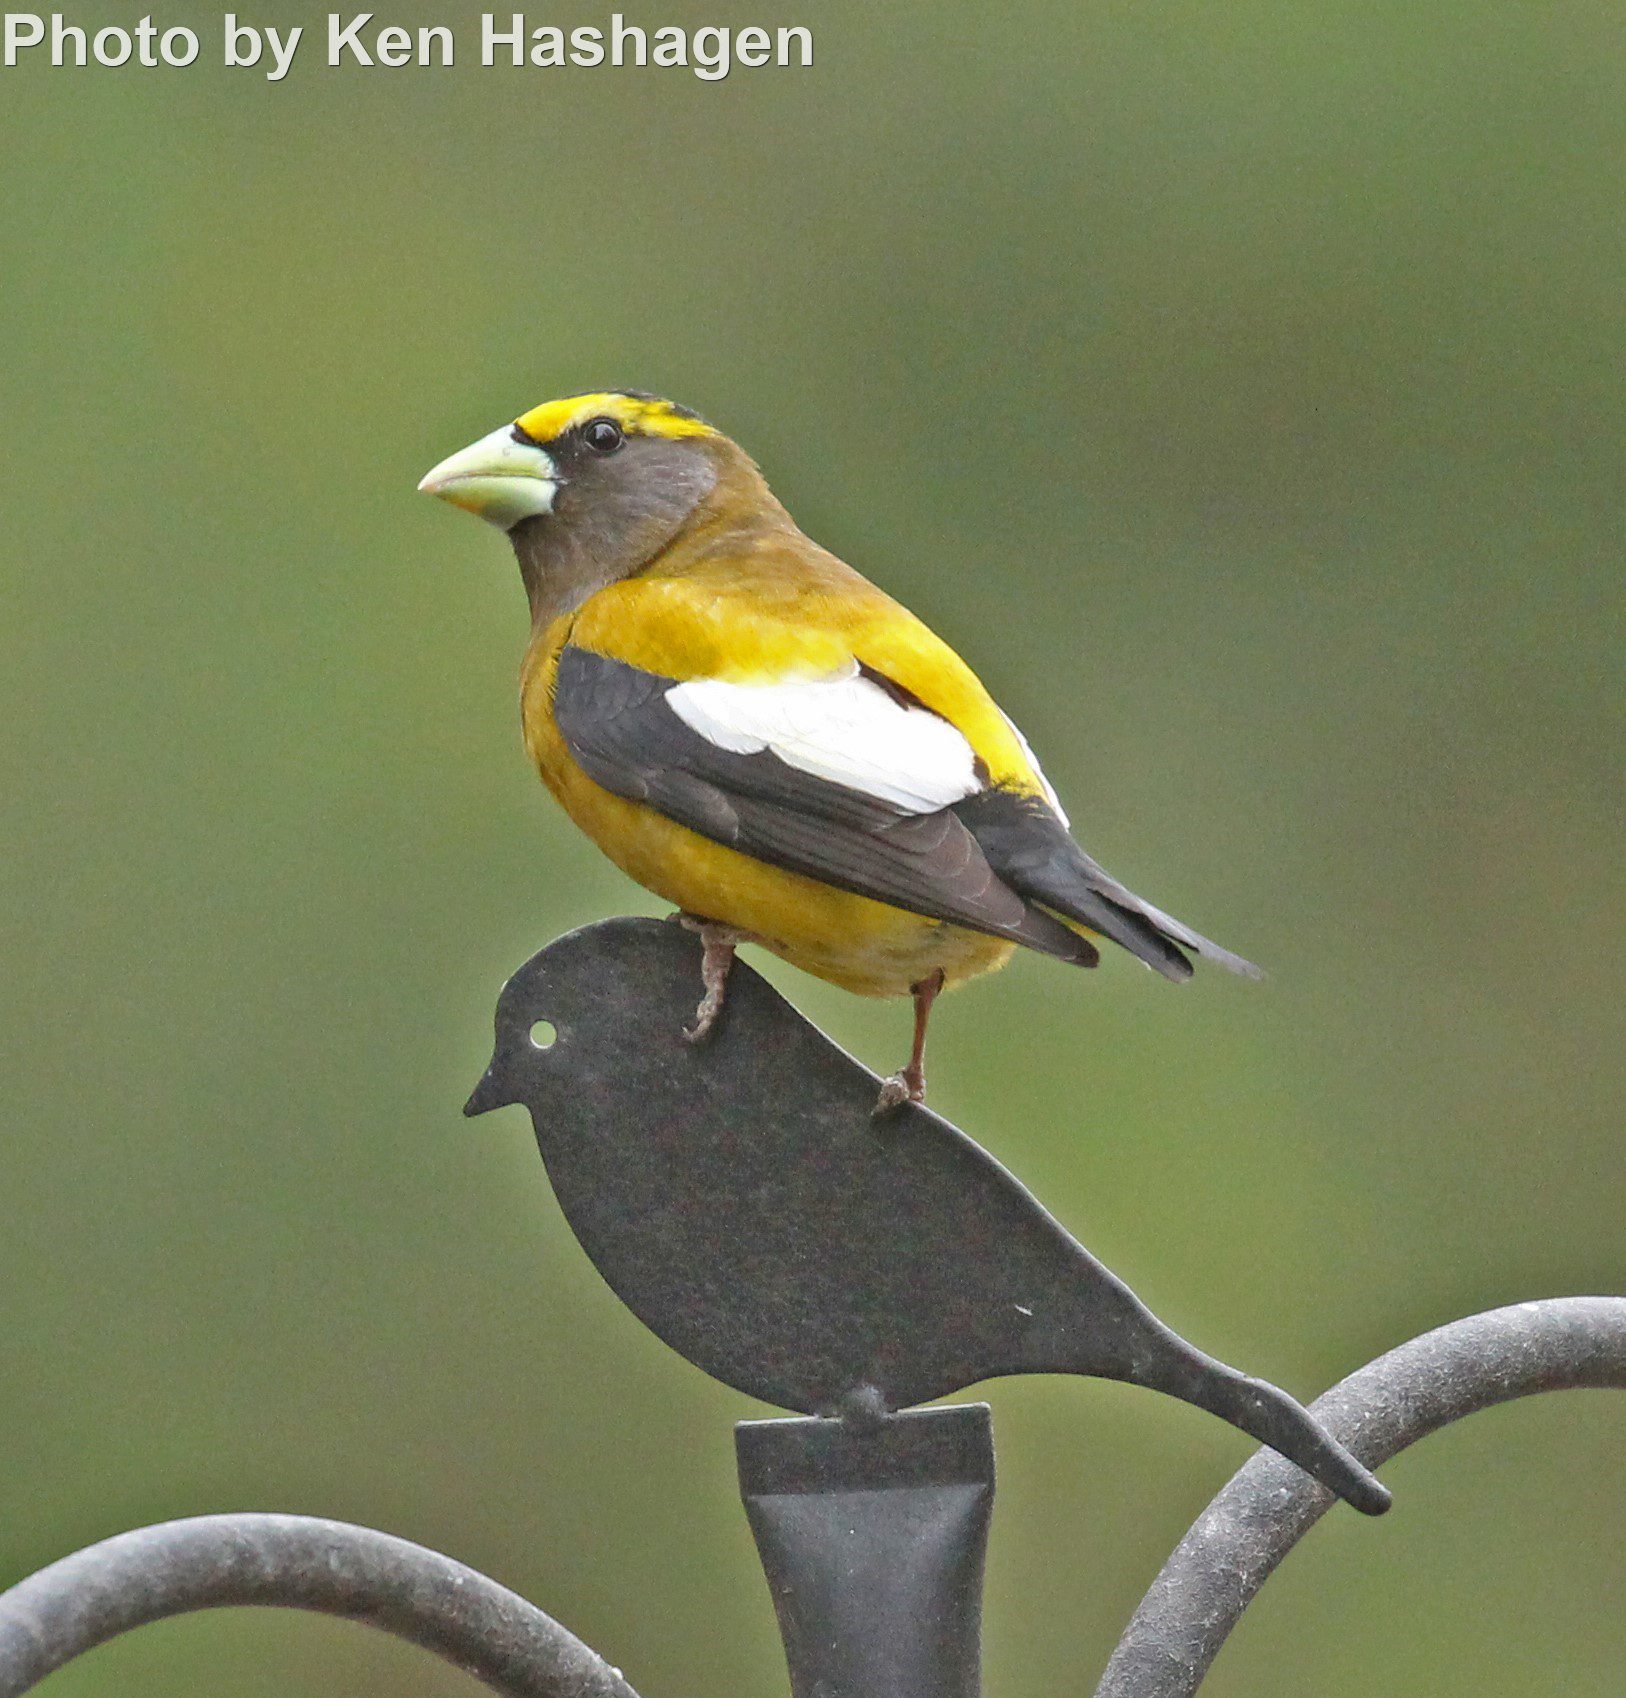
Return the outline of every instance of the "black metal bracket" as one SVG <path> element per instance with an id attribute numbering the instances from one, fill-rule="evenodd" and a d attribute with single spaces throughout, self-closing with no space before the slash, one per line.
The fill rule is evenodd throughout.
<path id="1" fill-rule="evenodd" d="M 984 1559 L 994 1485 L 994 1459 L 988 1407 L 982 1404 L 883 1416 L 742 1423 L 735 1428 L 741 1487 L 784 1639 L 794 1698 L 976 1698 L 980 1688 L 980 1621 Z"/>

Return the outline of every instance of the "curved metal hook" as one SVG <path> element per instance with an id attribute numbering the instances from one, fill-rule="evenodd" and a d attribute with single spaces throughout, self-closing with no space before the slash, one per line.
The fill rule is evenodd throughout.
<path id="1" fill-rule="evenodd" d="M 1478 1410 L 1534 1393 L 1587 1387 L 1626 1389 L 1626 1297 L 1573 1297 L 1520 1304 L 1471 1316 L 1422 1335 L 1369 1363 L 1313 1403 L 1313 1414 L 1370 1469 L 1438 1429 Z M 1095 1698 L 1187 1698 L 1196 1691 L 1233 1627 L 1275 1567 L 1336 1500 L 1331 1493 L 1269 1451 L 1260 1451 L 1232 1478 L 1182 1539 L 1142 1601 L 1106 1669 Z"/>
<path id="2" fill-rule="evenodd" d="M 134 1627 L 192 1611 L 225 1606 L 260 1605 L 299 1608 L 362 1622 L 420 1646 L 461 1668 L 505 1698 L 638 1698 L 619 1672 L 538 1608 L 479 1572 L 411 1542 L 345 1523 L 303 1516 L 243 1513 L 178 1520 L 120 1534 L 58 1561 L 0 1595 L 0 1698 L 17 1698 L 76 1656 Z"/>

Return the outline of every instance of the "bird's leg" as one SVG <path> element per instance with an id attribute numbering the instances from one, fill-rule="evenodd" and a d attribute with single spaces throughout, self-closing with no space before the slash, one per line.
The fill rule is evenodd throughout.
<path id="1" fill-rule="evenodd" d="M 727 925 L 687 914 L 679 914 L 679 920 L 684 927 L 699 934 L 702 945 L 701 973 L 705 992 L 697 1008 L 694 1024 L 684 1029 L 683 1038 L 690 1044 L 700 1044 L 709 1037 L 725 1004 L 728 980 L 737 944 L 754 940 L 752 934 Z"/>
<path id="2" fill-rule="evenodd" d="M 924 1052 L 930 1011 L 945 982 L 944 971 L 940 968 L 911 986 L 915 1016 L 913 1045 L 909 1062 L 902 1071 L 887 1078 L 883 1083 L 874 1112 L 878 1115 L 891 1111 L 906 1102 L 925 1102 Z"/>

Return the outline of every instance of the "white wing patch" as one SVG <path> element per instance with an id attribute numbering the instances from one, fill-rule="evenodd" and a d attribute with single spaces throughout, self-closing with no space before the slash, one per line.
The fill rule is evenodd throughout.
<path id="1" fill-rule="evenodd" d="M 676 684 L 666 694 L 667 702 L 686 724 L 717 747 L 739 755 L 770 752 L 800 772 L 890 803 L 906 813 L 932 813 L 979 791 L 973 748 L 956 728 L 929 710 L 900 703 L 878 684 L 862 676 L 855 660 L 847 671 L 833 677 L 748 686 L 708 678 Z"/>
<path id="2" fill-rule="evenodd" d="M 1070 820 L 1055 790 L 1041 768 L 1034 753 L 1025 736 L 1009 715 L 1000 710 L 1001 714 L 1021 749 L 1048 802 L 1064 827 L 1070 829 Z"/>

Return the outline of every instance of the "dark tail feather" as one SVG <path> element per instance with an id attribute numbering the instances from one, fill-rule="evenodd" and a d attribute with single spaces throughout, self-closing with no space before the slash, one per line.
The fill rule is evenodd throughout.
<path id="1" fill-rule="evenodd" d="M 1136 899 L 1141 910 L 1164 934 L 1182 944 L 1200 956 L 1238 975 L 1257 980 L 1264 978 L 1264 971 L 1254 963 L 1218 945 L 1182 924 L 1149 903 Z"/>
<path id="2" fill-rule="evenodd" d="M 1045 906 L 1114 941 L 1169 979 L 1181 982 L 1194 976 L 1190 959 L 1144 915 L 1088 888 L 1061 888 L 1037 889 L 1033 892 Z"/>
<path id="3" fill-rule="evenodd" d="M 1257 966 L 1200 935 L 1122 886 L 1068 840 L 1067 847 L 1073 852 L 1063 864 L 1046 866 L 1024 891 L 1048 907 L 1113 939 L 1170 980 L 1183 981 L 1192 977 L 1193 969 L 1187 950 L 1234 973 L 1259 980 L 1264 975 Z"/>
<path id="4" fill-rule="evenodd" d="M 1193 931 L 1128 890 L 1081 850 L 1057 815 L 1040 799 L 994 788 L 958 804 L 954 810 L 970 830 L 996 874 L 1030 902 L 1107 937 L 1171 980 L 1184 982 L 1194 970 L 1186 950 L 1246 977 L 1261 978 L 1261 969 Z"/>

